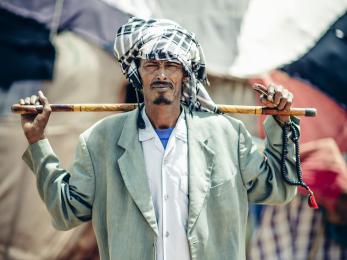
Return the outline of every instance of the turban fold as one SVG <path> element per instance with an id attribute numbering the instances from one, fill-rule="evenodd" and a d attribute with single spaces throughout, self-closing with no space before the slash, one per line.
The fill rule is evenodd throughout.
<path id="1" fill-rule="evenodd" d="M 189 78 L 188 83 L 183 85 L 183 90 L 182 101 L 186 103 L 190 109 L 202 110 L 217 111 L 217 107 L 208 94 L 204 86 L 208 84 L 205 66 L 204 55 L 201 47 L 197 41 L 194 34 L 188 31 L 173 21 L 165 19 L 155 19 L 145 20 L 134 17 L 118 29 L 114 46 L 115 54 L 121 66 L 122 72 L 137 90 L 142 88 L 142 84 L 137 65 L 136 60 L 140 59 L 177 61 L 181 63 Z"/>

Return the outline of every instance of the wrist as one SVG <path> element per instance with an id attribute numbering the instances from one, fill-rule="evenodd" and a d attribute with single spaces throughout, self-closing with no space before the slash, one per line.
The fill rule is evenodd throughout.
<path id="1" fill-rule="evenodd" d="M 39 136 L 26 136 L 27 140 L 30 145 L 35 143 L 41 140 L 46 139 L 46 136 L 43 134 Z"/>
<path id="2" fill-rule="evenodd" d="M 274 119 L 278 122 L 280 126 L 284 126 L 286 123 L 291 122 L 290 116 L 281 116 L 278 115 L 274 116 Z"/>

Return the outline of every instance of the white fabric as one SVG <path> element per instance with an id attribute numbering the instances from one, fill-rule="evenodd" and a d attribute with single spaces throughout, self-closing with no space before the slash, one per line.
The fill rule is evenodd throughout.
<path id="1" fill-rule="evenodd" d="M 250 76 L 257 75 L 293 62 L 305 54 L 309 49 L 313 47 L 335 21 L 347 11 L 347 0 L 332 1 L 328 0 L 263 0 L 261 1 L 251 1 L 243 22 L 239 38 L 239 42 L 238 55 L 229 70 L 229 74 L 238 77 L 245 78 Z"/>
<path id="2" fill-rule="evenodd" d="M 154 8 L 154 4 L 153 0 L 121 0 L 123 1 L 115 0 L 100 0 L 110 5 L 111 6 L 115 7 L 124 12 L 138 17 L 145 18 L 149 18 L 151 15 Z"/>
<path id="3" fill-rule="evenodd" d="M 156 245 L 157 260 L 190 260 L 188 241 L 186 233 L 188 214 L 188 161 L 187 132 L 184 112 L 182 112 L 177 122 L 176 126 L 172 132 L 165 150 L 160 140 L 143 109 L 142 115 L 146 125 L 146 129 L 139 129 L 139 139 L 141 143 L 144 154 L 147 175 L 149 180 L 149 184 L 158 225 L 159 235 Z"/>

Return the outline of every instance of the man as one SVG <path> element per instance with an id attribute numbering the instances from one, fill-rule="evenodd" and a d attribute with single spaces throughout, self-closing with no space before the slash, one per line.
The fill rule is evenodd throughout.
<path id="1" fill-rule="evenodd" d="M 209 97 L 202 84 L 207 82 L 202 50 L 192 34 L 170 20 L 144 20 L 133 18 L 118 30 L 115 45 L 116 54 L 124 73 L 137 90 L 142 89 L 145 105 L 134 111 L 106 118 L 81 134 L 74 164 L 69 172 L 63 169 L 43 133 L 50 114 L 49 102 L 40 91 L 39 100 L 44 106 L 43 113 L 35 117 L 22 116 L 22 127 L 30 145 L 23 158 L 36 175 L 39 192 L 53 218 L 54 226 L 63 230 L 71 228 L 85 221 L 92 220 L 98 243 L 101 259 L 245 259 L 245 233 L 249 202 L 276 204 L 291 201 L 297 189 L 285 183 L 280 172 L 282 141 L 282 129 L 280 125 L 290 120 L 285 116 L 277 117 L 278 122 L 270 116 L 265 126 L 269 138 L 264 155 L 258 152 L 242 123 L 230 117 L 216 113 L 215 105 Z M 292 96 L 286 89 L 272 86 L 269 90 L 275 105 L 263 99 L 264 103 L 281 110 L 290 108 Z M 285 163 L 290 177 L 295 174 L 293 144 L 289 139 L 289 154 Z M 19 101 L 23 104 L 37 103 L 37 96 Z"/>

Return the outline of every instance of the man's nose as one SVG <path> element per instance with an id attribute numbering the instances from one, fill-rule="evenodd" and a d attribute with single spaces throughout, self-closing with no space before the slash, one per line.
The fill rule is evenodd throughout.
<path id="1" fill-rule="evenodd" d="M 156 77 L 157 80 L 163 81 L 167 80 L 168 76 L 167 78 L 167 74 L 165 70 L 165 67 L 161 66 L 160 66 L 157 72 Z"/>

